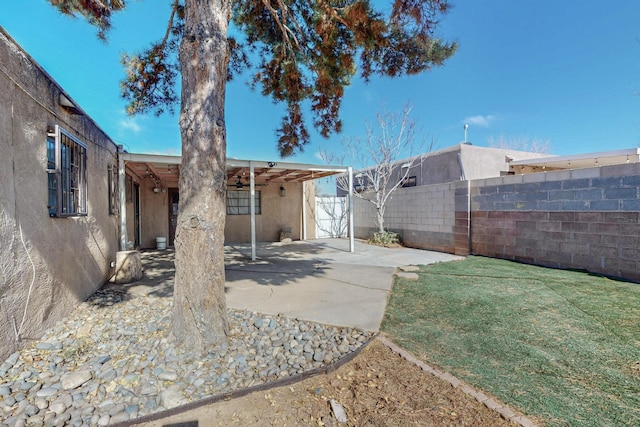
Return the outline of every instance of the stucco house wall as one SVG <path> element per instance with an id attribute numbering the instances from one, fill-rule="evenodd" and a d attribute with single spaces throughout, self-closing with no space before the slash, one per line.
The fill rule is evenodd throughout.
<path id="1" fill-rule="evenodd" d="M 140 182 L 140 246 L 143 248 L 151 248 L 156 246 L 156 237 L 163 237 L 168 238 L 169 228 L 169 209 L 168 205 L 169 201 L 169 192 L 153 192 L 153 183 L 148 180 Z"/>
<path id="2" fill-rule="evenodd" d="M 302 183 L 286 183 L 286 196 L 280 197 L 278 185 L 270 185 L 262 187 L 256 187 L 256 191 L 261 191 L 261 214 L 255 216 L 256 226 L 256 240 L 263 242 L 272 242 L 280 240 L 280 231 L 285 228 L 291 228 L 291 238 L 295 240 L 303 239 L 302 225 L 303 192 Z M 225 244 L 251 242 L 250 215 L 227 215 L 225 227 Z"/>
<path id="3" fill-rule="evenodd" d="M 543 154 L 499 148 L 494 148 L 475 146 L 468 143 L 461 143 L 456 145 L 410 158 L 397 161 L 389 182 L 393 184 L 398 183 L 405 172 L 404 165 L 413 165 L 409 168 L 408 177 L 415 177 L 415 186 L 432 185 L 467 180 L 481 179 L 501 176 L 510 172 L 509 161 L 514 160 L 524 160 L 545 157 Z M 338 188 L 336 193 L 340 196 L 346 196 L 346 191 Z M 354 185 L 359 184 L 357 170 L 354 174 Z"/>
<path id="4" fill-rule="evenodd" d="M 261 204 L 261 213 L 256 215 L 256 240 L 260 242 L 272 242 L 279 241 L 281 229 L 290 228 L 292 240 L 309 239 L 314 239 L 316 235 L 313 213 L 315 196 L 315 187 L 313 182 L 291 182 L 285 184 L 286 194 L 283 198 L 280 194 L 279 185 L 256 186 L 256 191 L 260 192 Z M 156 247 L 156 237 L 165 237 L 169 245 L 169 202 L 170 190 L 157 192 L 153 191 L 154 183 L 149 180 L 142 180 L 129 176 L 128 181 L 139 184 L 140 212 L 140 247 L 144 249 Z M 227 215 L 225 226 L 225 244 L 246 243 L 251 241 L 250 226 L 250 215 Z M 134 243 L 134 218 L 133 197 L 129 195 L 134 186 L 127 184 L 127 224 L 128 240 Z M 302 228 L 306 226 L 306 237 Z M 228 189 L 235 190 L 234 186 Z M 242 191 L 250 191 L 246 188 Z"/>
<path id="5" fill-rule="evenodd" d="M 0 180 L 0 323 L 0 360 L 42 335 L 44 331 L 66 315 L 80 302 L 84 300 L 111 276 L 110 262 L 114 260 L 118 240 L 117 217 L 109 213 L 108 167 L 117 167 L 117 147 L 86 114 L 73 114 L 59 105 L 59 96 L 63 91 L 52 78 L 34 62 L 0 26 Z M 48 211 L 47 144 L 47 135 L 57 124 L 87 145 L 87 216 L 51 218 Z"/>

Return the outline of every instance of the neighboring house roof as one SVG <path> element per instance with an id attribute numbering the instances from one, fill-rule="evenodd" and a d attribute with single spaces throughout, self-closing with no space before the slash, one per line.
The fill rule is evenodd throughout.
<path id="1" fill-rule="evenodd" d="M 602 166 L 618 165 L 630 163 L 640 163 L 640 148 L 620 150 L 560 156 L 553 156 L 534 159 L 519 160 L 510 162 L 510 170 L 516 174 L 539 172 L 545 171 L 586 168 Z"/>
<path id="2" fill-rule="evenodd" d="M 347 173 L 349 168 L 342 166 L 318 165 L 284 162 L 273 162 L 254 160 L 243 160 L 228 158 L 226 167 L 228 181 L 233 182 L 240 181 L 245 185 L 249 185 L 250 170 L 253 165 L 255 183 L 260 185 L 272 182 L 282 183 L 291 182 L 299 182 L 318 179 L 336 174 Z M 165 188 L 177 188 L 181 161 L 181 156 L 177 156 L 150 154 L 121 153 L 128 173 L 141 179 L 149 177 Z"/>

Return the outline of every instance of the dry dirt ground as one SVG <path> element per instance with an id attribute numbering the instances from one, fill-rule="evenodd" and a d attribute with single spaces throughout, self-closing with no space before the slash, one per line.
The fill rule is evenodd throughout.
<path id="1" fill-rule="evenodd" d="M 239 398 L 218 402 L 160 420 L 137 425 L 146 427 L 155 426 L 189 427 L 228 426 L 427 426 L 509 426 L 515 425 L 467 394 L 399 356 L 378 340 L 374 340 L 351 361 L 331 373 L 315 376 L 289 385 L 256 392 Z M 337 422 L 330 403 L 332 399 L 343 405 L 347 418 L 347 424 Z"/>

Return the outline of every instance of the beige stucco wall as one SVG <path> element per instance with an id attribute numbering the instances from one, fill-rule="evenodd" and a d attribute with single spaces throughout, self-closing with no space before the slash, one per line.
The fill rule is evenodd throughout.
<path id="1" fill-rule="evenodd" d="M 466 179 L 472 180 L 489 178 L 501 176 L 509 171 L 509 161 L 514 160 L 518 160 L 533 159 L 547 156 L 548 155 L 538 153 L 521 151 L 499 148 L 493 148 L 481 147 L 464 144 L 460 144 L 460 151 Z"/>
<path id="2" fill-rule="evenodd" d="M 316 235 L 313 211 L 315 207 L 315 187 L 313 182 L 304 183 L 285 183 L 286 197 L 280 197 L 279 184 L 271 184 L 267 186 L 256 186 L 256 192 L 260 190 L 262 213 L 256 216 L 256 241 L 278 241 L 280 237 L 280 230 L 286 227 L 291 228 L 292 238 L 296 240 L 303 238 L 303 206 L 306 211 L 304 216 L 306 220 L 307 239 L 314 239 Z M 169 209 L 168 202 L 169 192 L 153 193 L 153 181 L 132 177 L 133 181 L 140 185 L 140 231 L 141 237 L 140 248 L 156 248 L 156 237 L 166 237 L 168 245 L 169 221 Z M 225 244 L 251 242 L 249 215 L 227 215 L 225 229 Z M 127 223 L 128 241 L 134 241 L 134 231 L 133 202 L 127 196 Z M 303 196 L 308 199 L 303 202 Z"/>
<path id="3" fill-rule="evenodd" d="M 139 185 L 140 207 L 140 248 L 147 249 L 156 247 L 156 237 L 165 237 L 168 243 L 169 224 L 168 191 L 155 193 L 153 190 L 154 184 L 150 179 L 140 178 L 128 175 L 133 181 Z M 130 193 L 132 188 L 128 186 L 126 190 L 127 192 L 127 241 L 135 242 L 134 229 L 134 221 L 133 198 Z"/>
<path id="4" fill-rule="evenodd" d="M 303 189 L 305 197 L 305 209 L 306 211 L 304 216 L 306 221 L 306 225 L 305 223 L 307 233 L 306 238 L 310 240 L 317 238 L 316 222 L 316 187 L 314 181 L 305 181 Z"/>
<path id="5" fill-rule="evenodd" d="M 115 260 L 118 239 L 117 218 L 108 214 L 107 170 L 109 166 L 116 166 L 116 146 L 87 116 L 69 114 L 57 104 L 61 88 L 0 29 L 0 169 L 0 331 L 0 360 L 42 335 L 46 329 L 65 316 L 81 301 L 86 298 L 111 276 L 110 261 Z M 83 217 L 49 218 L 47 206 L 46 134 L 57 124 L 87 144 L 88 215 Z M 20 339 L 16 338 L 14 327 L 19 329 L 22 323 Z"/>
<path id="6" fill-rule="evenodd" d="M 257 187 L 257 191 L 261 191 L 261 214 L 256 216 L 256 240 L 270 242 L 279 240 L 281 229 L 286 227 L 291 228 L 293 240 L 302 239 L 302 218 L 303 192 L 301 183 L 285 183 L 286 197 L 279 196 L 279 185 L 273 184 L 263 187 Z M 225 244 L 251 242 L 250 215 L 227 215 L 225 230 Z"/>

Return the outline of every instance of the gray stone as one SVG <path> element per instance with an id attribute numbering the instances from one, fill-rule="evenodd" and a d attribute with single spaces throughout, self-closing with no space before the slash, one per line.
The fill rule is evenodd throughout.
<path id="1" fill-rule="evenodd" d="M 10 408 L 14 405 L 16 404 L 16 398 L 12 396 L 8 396 L 1 400 L 0 401 L 0 407 L 2 406 L 6 408 Z"/>
<path id="2" fill-rule="evenodd" d="M 25 406 L 23 412 L 28 416 L 33 416 L 39 413 L 40 411 L 40 409 L 34 405 L 28 404 L 26 405 Z M 23 402 L 27 402 L 29 401 L 25 401 Z"/>
<path id="3" fill-rule="evenodd" d="M 176 372 L 172 371 L 165 371 L 163 370 L 162 372 L 158 374 L 158 379 L 165 381 L 175 381 L 178 379 L 178 375 Z"/>
<path id="4" fill-rule="evenodd" d="M 126 407 L 125 412 L 127 412 L 131 417 L 135 417 L 135 414 L 137 414 L 139 409 L 138 406 L 139 405 L 130 405 Z"/>
<path id="5" fill-rule="evenodd" d="M 9 356 L 3 364 L 3 366 L 7 365 L 7 370 L 14 366 L 18 360 L 20 356 L 20 352 L 15 352 Z"/>
<path id="6" fill-rule="evenodd" d="M 22 382 L 21 384 L 20 382 L 19 388 L 20 390 L 25 391 L 29 390 L 37 384 L 38 383 L 32 382 Z"/>
<path id="7" fill-rule="evenodd" d="M 106 370 L 99 373 L 97 377 L 106 383 L 110 382 L 116 379 L 117 377 L 117 372 L 115 369 L 111 368 L 111 369 Z"/>
<path id="8" fill-rule="evenodd" d="M 71 414 L 67 412 L 59 415 L 55 417 L 54 422 L 54 426 L 59 427 L 65 426 L 67 425 L 67 421 L 71 419 Z"/>
<path id="9" fill-rule="evenodd" d="M 187 400 L 182 394 L 179 390 L 170 388 L 161 393 L 161 398 L 162 404 L 166 409 L 170 409 L 187 403 Z"/>
<path id="10" fill-rule="evenodd" d="M 54 412 L 58 415 L 62 414 L 67 409 L 67 405 L 63 402 L 59 400 L 55 400 L 49 407 L 49 411 L 50 410 Z"/>
<path id="11" fill-rule="evenodd" d="M 130 415 L 126 412 L 120 412 L 110 417 L 110 424 L 114 424 L 122 422 L 129 421 L 130 419 Z"/>
<path id="12" fill-rule="evenodd" d="M 107 414 L 100 416 L 98 423 L 98 426 L 105 426 L 109 425 L 110 421 L 110 416 Z"/>
<path id="13" fill-rule="evenodd" d="M 396 273 L 395 276 L 406 280 L 412 281 L 416 281 L 419 279 L 419 275 L 417 273 L 403 272 L 398 272 L 400 273 Z"/>
<path id="14" fill-rule="evenodd" d="M 44 351 L 52 350 L 54 347 L 51 343 L 45 342 L 41 342 L 36 345 L 36 349 Z"/>
<path id="15" fill-rule="evenodd" d="M 88 423 L 92 426 L 94 426 L 98 425 L 100 418 L 101 417 L 97 414 L 95 414 L 91 416 L 90 423 Z"/>
<path id="16" fill-rule="evenodd" d="M 96 362 L 100 364 L 104 364 L 110 360 L 111 360 L 111 356 L 107 355 L 101 355 L 103 356 L 99 356 L 96 360 Z"/>
<path id="17" fill-rule="evenodd" d="M 44 423 L 44 415 L 35 415 L 28 418 L 27 417 L 26 424 L 28 426 L 42 426 Z"/>
<path id="18" fill-rule="evenodd" d="M 42 397 L 44 398 L 52 396 L 58 393 L 59 391 L 58 389 L 51 387 L 44 387 L 46 388 L 42 388 L 36 392 L 36 396 L 38 397 Z"/>
<path id="19" fill-rule="evenodd" d="M 92 379 L 92 374 L 89 370 L 81 369 L 81 370 L 65 373 L 61 378 L 62 388 L 65 390 L 69 390 L 77 388 Z"/>
<path id="20" fill-rule="evenodd" d="M 43 409 L 47 409 L 49 405 L 49 401 L 46 399 L 39 397 L 37 398 L 36 398 L 34 402 L 36 407 L 37 407 L 42 410 Z"/>

